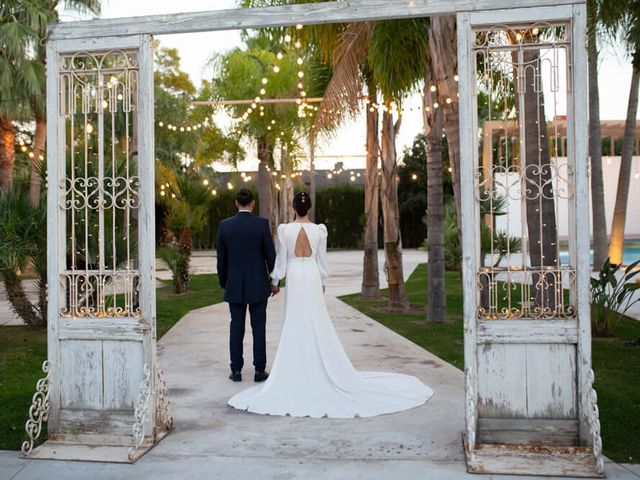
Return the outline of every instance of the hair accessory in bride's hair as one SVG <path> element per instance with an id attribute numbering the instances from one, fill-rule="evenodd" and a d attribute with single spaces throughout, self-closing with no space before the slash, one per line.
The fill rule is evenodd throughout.
<path id="1" fill-rule="evenodd" d="M 311 207 L 311 199 L 307 192 L 300 192 L 295 195 L 292 204 L 292 206 L 297 215 L 301 216 L 305 216 Z"/>

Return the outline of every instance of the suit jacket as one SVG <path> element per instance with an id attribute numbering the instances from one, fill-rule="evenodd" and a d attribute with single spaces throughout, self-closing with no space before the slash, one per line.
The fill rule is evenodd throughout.
<path id="1" fill-rule="evenodd" d="M 216 244 L 217 254 L 217 269 L 220 285 L 225 290 L 224 301 L 231 303 L 240 303 L 247 304 L 264 302 L 271 295 L 269 274 L 273 270 L 276 256 L 268 220 L 254 215 L 248 212 L 239 212 L 235 216 L 222 221 L 220 225 Z"/>

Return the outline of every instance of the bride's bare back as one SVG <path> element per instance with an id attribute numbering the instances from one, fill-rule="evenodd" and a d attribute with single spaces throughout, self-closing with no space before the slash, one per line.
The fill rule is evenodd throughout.
<path id="1" fill-rule="evenodd" d="M 300 230 L 297 237 L 294 252 L 295 257 L 312 257 L 312 249 L 310 244 L 309 239 L 304 228 L 300 228 Z"/>

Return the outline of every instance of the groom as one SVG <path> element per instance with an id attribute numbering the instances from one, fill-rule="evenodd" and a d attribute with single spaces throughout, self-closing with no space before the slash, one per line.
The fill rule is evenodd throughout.
<path id="1" fill-rule="evenodd" d="M 230 328 L 230 345 L 231 371 L 229 378 L 236 383 L 242 380 L 241 371 L 244 365 L 243 350 L 246 310 L 249 309 L 253 339 L 253 362 L 255 369 L 254 382 L 264 382 L 268 377 L 266 370 L 266 344 L 265 333 L 267 301 L 270 295 L 278 294 L 279 288 L 270 284 L 269 273 L 273 270 L 276 256 L 268 220 L 253 215 L 255 200 L 251 190 L 241 189 L 237 195 L 235 203 L 239 214 L 221 221 L 217 239 L 217 271 L 220 284 L 225 291 L 224 300 L 229 303 L 231 319 Z"/>

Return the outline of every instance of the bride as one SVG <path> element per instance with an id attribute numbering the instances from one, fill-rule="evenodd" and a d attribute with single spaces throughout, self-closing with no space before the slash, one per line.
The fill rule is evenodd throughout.
<path id="1" fill-rule="evenodd" d="M 279 225 L 276 265 L 271 275 L 273 286 L 286 276 L 284 322 L 277 352 L 267 381 L 237 394 L 227 402 L 235 408 L 261 414 L 337 418 L 367 417 L 401 411 L 423 405 L 434 392 L 415 377 L 401 374 L 356 371 L 345 352 L 332 323 L 324 299 L 324 282 L 328 276 L 327 259 L 327 228 L 310 222 L 307 214 L 312 204 L 307 193 L 301 192 L 294 197 L 293 208 L 296 213 L 296 222 Z"/>

